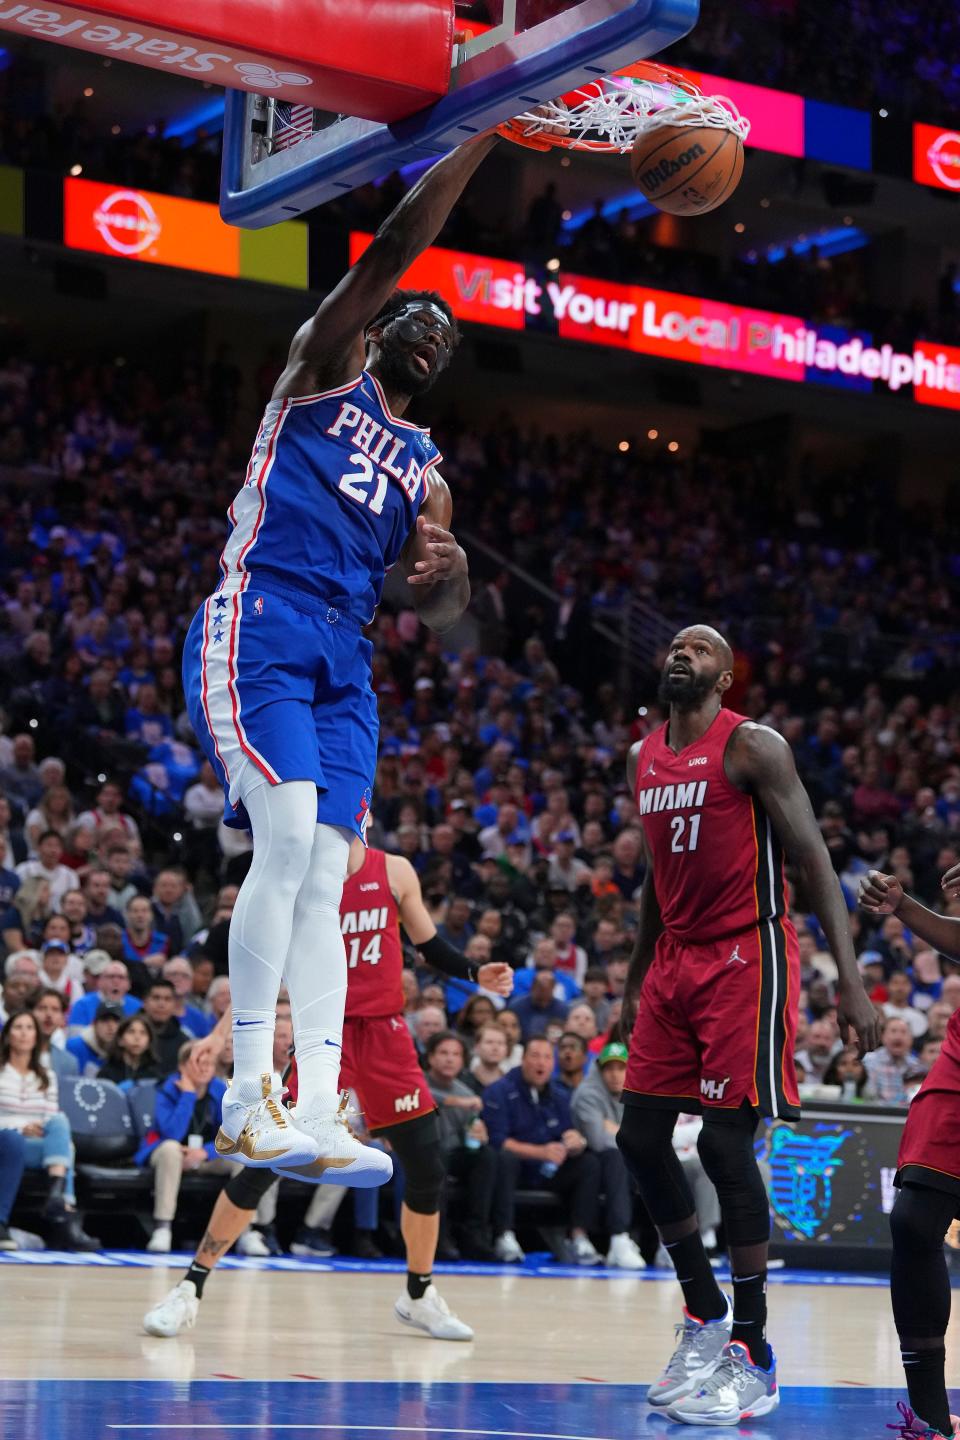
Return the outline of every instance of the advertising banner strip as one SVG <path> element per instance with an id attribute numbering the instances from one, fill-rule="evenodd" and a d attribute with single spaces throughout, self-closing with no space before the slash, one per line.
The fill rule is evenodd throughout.
<path id="1" fill-rule="evenodd" d="M 447 297 L 459 318 L 507 329 L 554 334 L 564 340 L 584 341 L 636 353 L 790 381 L 870 392 L 877 384 L 893 394 L 914 386 L 914 397 L 921 404 L 960 409 L 960 350 L 917 339 L 911 353 L 897 352 L 888 344 L 874 346 L 870 334 L 808 324 L 802 317 L 576 275 L 562 270 L 551 276 L 505 260 L 434 247 L 418 257 L 400 284 L 439 291 Z M 351 263 L 364 251 L 372 237 L 355 231 L 350 238 Z"/>
<path id="2" fill-rule="evenodd" d="M 216 205 L 96 182 L 70 178 L 64 181 L 64 243 L 69 247 L 119 258 L 307 289 L 308 232 L 306 225 L 289 222 L 261 232 L 245 232 L 223 222 Z"/>

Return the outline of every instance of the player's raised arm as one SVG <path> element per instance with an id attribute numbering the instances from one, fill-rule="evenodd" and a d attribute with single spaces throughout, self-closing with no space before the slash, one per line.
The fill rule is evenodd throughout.
<path id="1" fill-rule="evenodd" d="M 420 618 L 435 631 L 442 632 L 451 628 L 461 616 L 469 602 L 471 595 L 466 554 L 449 528 L 452 520 L 452 500 L 448 486 L 434 470 L 427 475 L 427 494 L 414 530 L 401 553 L 399 562 L 411 587 L 415 607 Z"/>
<path id="2" fill-rule="evenodd" d="M 286 367 L 275 388 L 274 399 L 310 394 L 353 380 L 360 374 L 365 358 L 364 329 L 383 307 L 412 261 L 434 241 L 473 173 L 497 142 L 496 134 L 470 140 L 439 161 L 413 186 L 379 228 L 371 244 L 293 339 Z"/>
<path id="3" fill-rule="evenodd" d="M 428 965 L 451 978 L 471 981 L 494 993 L 508 997 L 513 988 L 513 971 L 509 965 L 502 963 L 490 963 L 477 967 L 440 936 L 424 905 L 419 878 L 410 862 L 403 857 L 387 854 L 387 873 L 390 887 L 396 899 L 401 922 L 412 944 L 420 951 Z"/>
<path id="4" fill-rule="evenodd" d="M 872 870 L 860 880 L 858 899 L 861 908 L 870 913 L 880 915 L 895 914 L 909 930 L 932 946 L 940 953 L 954 959 L 960 958 L 960 918 L 946 916 L 936 913 L 905 893 L 899 880 L 894 876 Z M 943 875 L 941 883 L 945 896 L 950 899 L 956 898 L 960 889 L 960 866 L 954 866 Z"/>
<path id="5" fill-rule="evenodd" d="M 771 728 L 747 722 L 739 726 L 731 738 L 726 754 L 726 770 L 731 782 L 756 796 L 766 811 L 788 859 L 803 881 L 812 907 L 822 927 L 839 971 L 840 1000 L 838 1014 L 842 1039 L 848 1041 L 850 1028 L 855 1032 L 861 1054 L 880 1045 L 879 1016 L 864 989 L 856 963 L 844 897 L 806 791 L 798 775 L 791 750 L 785 740 Z"/>

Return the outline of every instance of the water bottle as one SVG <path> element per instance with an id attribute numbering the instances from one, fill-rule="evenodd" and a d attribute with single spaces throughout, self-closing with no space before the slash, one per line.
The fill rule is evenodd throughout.
<path id="1" fill-rule="evenodd" d="M 553 1178 L 560 1167 L 555 1163 L 550 1161 L 545 1161 L 539 1167 L 541 1176 L 548 1180 Z"/>
<path id="2" fill-rule="evenodd" d="M 856 1082 L 852 1079 L 847 1078 L 843 1083 L 842 1092 L 842 1100 L 846 1103 L 854 1103 L 857 1099 L 857 1089 Z"/>
<path id="3" fill-rule="evenodd" d="M 464 1141 L 464 1145 L 466 1149 L 473 1151 L 477 1150 L 481 1147 L 483 1142 L 475 1132 L 476 1120 L 474 1120 L 465 1132 Z"/>

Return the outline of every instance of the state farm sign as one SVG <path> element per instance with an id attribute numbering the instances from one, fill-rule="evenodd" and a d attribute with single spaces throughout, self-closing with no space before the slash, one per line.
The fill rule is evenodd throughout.
<path id="1" fill-rule="evenodd" d="M 293 69 L 278 56 L 242 48 L 206 48 L 198 38 L 138 18 L 134 29 L 123 23 L 104 23 L 104 15 L 75 6 L 39 7 L 24 3 L 11 4 L 0 1 L 0 28 L 155 67 L 189 75 L 201 75 L 225 87 L 240 88 L 303 100 L 306 89 L 315 86 L 315 77 L 299 68 Z"/>

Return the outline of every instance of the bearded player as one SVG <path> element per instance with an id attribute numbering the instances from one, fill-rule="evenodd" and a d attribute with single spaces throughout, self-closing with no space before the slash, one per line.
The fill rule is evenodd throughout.
<path id="1" fill-rule="evenodd" d="M 624 1024 L 632 1026 L 619 1146 L 676 1269 L 685 1303 L 680 1343 L 647 1399 L 675 1420 L 698 1425 L 730 1425 L 771 1412 L 779 1402 L 775 1358 L 766 1338 L 766 1272 L 770 1224 L 768 1201 L 752 1145 L 759 1116 L 798 1118 L 800 1111 L 792 1057 L 800 986 L 797 938 L 786 912 L 784 857 L 790 862 L 809 905 L 818 916 L 839 969 L 841 1031 L 855 1030 L 862 1051 L 878 1045 L 878 1019 L 859 978 L 842 893 L 788 745 L 776 732 L 723 708 L 723 697 L 733 681 L 731 647 L 715 629 L 698 624 L 679 633 L 669 648 L 659 690 L 669 720 L 630 750 L 627 774 L 640 814 L 649 865 L 641 893 L 638 934 L 626 987 Z M 733 1275 L 733 1305 L 719 1289 L 700 1239 L 694 1201 L 671 1141 L 678 1111 L 704 1115 L 697 1150 L 719 1198 Z"/>
<path id="2" fill-rule="evenodd" d="M 346 276 L 296 335 L 260 427 L 243 486 L 229 509 L 230 533 L 221 557 L 222 581 L 193 618 L 184 652 L 184 685 L 192 724 L 226 795 L 225 820 L 254 834 L 253 862 L 233 912 L 228 940 L 236 1076 L 225 1100 L 217 1153 L 248 1166 L 302 1165 L 324 1158 L 352 1185 L 380 1185 L 391 1173 L 389 1157 L 358 1142 L 338 1119 L 338 1079 L 346 976 L 338 913 L 351 838 L 364 832 L 373 783 L 378 734 L 377 707 L 370 680 L 371 645 L 361 634 L 379 602 L 385 573 L 399 561 L 421 620 L 437 632 L 450 629 L 470 597 L 466 557 L 450 531 L 452 503 L 429 432 L 402 418 L 412 398 L 427 392 L 450 362 L 459 337 L 449 304 L 436 294 L 394 290 L 407 267 L 432 242 L 496 137 L 479 137 L 437 162 L 404 197 Z M 284 1108 L 272 1058 L 275 1006 L 282 975 L 290 991 L 301 1091 L 296 1119 Z"/>
<path id="3" fill-rule="evenodd" d="M 951 1289 L 943 1241 L 951 1223 L 960 1213 L 960 1011 L 955 1011 L 949 1022 L 942 1049 L 911 1103 L 900 1143 L 895 1181 L 899 1190 L 890 1217 L 892 1245 L 891 1297 L 910 1403 L 899 1402 L 903 1423 L 901 1429 L 903 1440 L 934 1440 L 938 1436 L 960 1437 L 960 1418 L 950 1413 L 945 1380 L 945 1336 L 951 1311 Z M 860 882 L 859 905 L 874 915 L 895 914 L 914 935 L 949 957 L 960 958 L 960 919 L 936 914 L 905 893 L 898 878 L 872 870 Z M 960 899 L 960 866 L 953 866 L 941 879 L 946 900 Z"/>
<path id="4" fill-rule="evenodd" d="M 513 984 L 512 968 L 501 962 L 476 967 L 440 937 L 424 906 L 419 879 L 407 859 L 364 848 L 358 839 L 351 848 L 341 904 L 341 925 L 348 968 L 341 1083 L 357 1092 L 370 1133 L 388 1142 L 403 1164 L 406 1185 L 400 1220 L 408 1267 L 406 1290 L 393 1307 L 398 1320 L 440 1339 L 471 1340 L 474 1332 L 451 1311 L 431 1281 L 439 1233 L 440 1202 L 445 1178 L 439 1119 L 403 1015 L 401 925 L 430 966 L 448 976 L 476 982 L 496 994 L 510 995 Z M 205 1236 L 185 1277 L 143 1320 L 148 1333 L 169 1337 L 194 1326 L 208 1273 L 249 1224 L 262 1196 L 278 1178 L 270 1169 L 244 1169 L 231 1180 L 218 1197 Z M 283 1166 L 282 1173 L 309 1180 L 340 1181 L 340 1174 L 319 1163 L 299 1171 Z M 289 1078 L 291 1093 L 296 1099 L 297 1061 Z M 226 1016 L 219 1027 L 221 1041 L 228 1023 Z"/>

